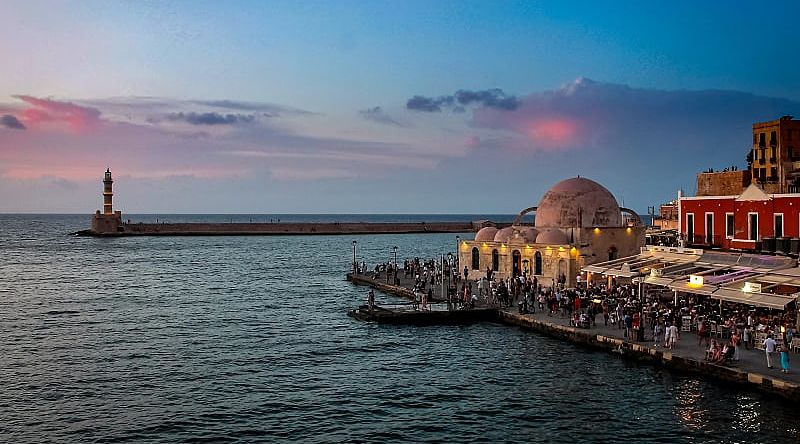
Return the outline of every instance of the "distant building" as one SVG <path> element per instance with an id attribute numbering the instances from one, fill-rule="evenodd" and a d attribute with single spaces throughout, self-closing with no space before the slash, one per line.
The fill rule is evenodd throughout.
<path id="1" fill-rule="evenodd" d="M 644 226 L 637 213 L 625 208 L 620 208 L 614 196 L 603 186 L 589 179 L 577 177 L 558 182 L 544 194 L 538 205 L 521 211 L 512 226 L 504 228 L 486 227 L 477 232 L 474 240 L 465 240 L 460 243 L 458 252 L 460 265 L 467 267 L 469 279 L 475 279 L 486 276 L 487 269 L 492 271 L 493 277 L 502 278 L 524 275 L 537 277 L 542 284 L 548 285 L 561 279 L 567 286 L 575 286 L 582 266 L 636 254 L 644 244 Z M 525 215 L 535 212 L 535 225 L 523 225 L 522 220 Z"/>
<path id="2" fill-rule="evenodd" d="M 751 169 L 753 181 L 759 183 L 767 193 L 789 193 L 800 192 L 800 121 L 794 119 L 790 116 L 784 116 L 776 120 L 753 124 L 753 143 Z"/>
<path id="3" fill-rule="evenodd" d="M 653 223 L 654 228 L 661 230 L 677 230 L 678 226 L 678 204 L 676 200 L 673 200 L 660 206 L 658 215 L 654 218 Z"/>

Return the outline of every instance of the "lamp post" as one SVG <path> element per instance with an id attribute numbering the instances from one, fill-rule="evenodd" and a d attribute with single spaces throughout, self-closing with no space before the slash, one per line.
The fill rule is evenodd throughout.
<path id="1" fill-rule="evenodd" d="M 450 288 L 451 284 L 452 268 L 452 263 L 453 257 L 452 253 L 448 252 L 447 257 L 448 258 L 447 263 L 448 267 L 447 274 L 447 279 L 448 289 L 446 297 L 449 305 L 450 301 Z"/>
<path id="2" fill-rule="evenodd" d="M 394 260 L 394 279 L 393 284 L 396 285 L 398 284 L 397 279 L 397 252 L 398 248 L 397 246 L 393 246 Z"/>
<path id="3" fill-rule="evenodd" d="M 352 241 L 353 249 L 353 260 L 352 264 L 353 268 L 353 273 L 355 274 L 357 273 L 356 256 L 356 249 L 357 241 L 355 240 Z"/>

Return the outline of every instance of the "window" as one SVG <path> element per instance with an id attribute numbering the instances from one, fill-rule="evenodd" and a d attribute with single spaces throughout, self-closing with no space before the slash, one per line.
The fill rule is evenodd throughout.
<path id="1" fill-rule="evenodd" d="M 499 269 L 499 253 L 497 249 L 492 250 L 492 271 L 498 271 Z"/>
<path id="2" fill-rule="evenodd" d="M 758 240 L 758 213 L 748 213 L 748 230 L 749 240 Z"/>
<path id="3" fill-rule="evenodd" d="M 771 157 L 770 161 L 773 162 L 775 162 L 776 154 L 776 147 L 773 145 L 771 148 Z"/>
<path id="4" fill-rule="evenodd" d="M 540 252 L 538 251 L 537 250 L 534 256 L 534 274 L 537 275 L 542 275 L 542 256 Z"/>
<path id="5" fill-rule="evenodd" d="M 726 213 L 726 238 L 730 239 L 734 238 L 735 229 L 734 222 L 734 214 L 732 213 Z"/>
<path id="6" fill-rule="evenodd" d="M 764 147 L 766 144 L 766 133 L 760 133 L 759 136 L 759 145 L 760 147 Z"/>
<path id="7" fill-rule="evenodd" d="M 775 214 L 774 217 L 774 237 L 778 238 L 784 236 L 783 229 L 783 214 Z"/>
<path id="8" fill-rule="evenodd" d="M 770 172 L 770 179 L 773 180 L 777 180 L 777 167 L 771 167 Z"/>
<path id="9" fill-rule="evenodd" d="M 691 244 L 694 243 L 694 214 L 688 213 L 686 217 L 686 238 L 687 242 Z"/>
<path id="10" fill-rule="evenodd" d="M 706 213 L 705 218 L 706 216 L 705 227 L 705 243 L 709 245 L 713 245 L 713 237 L 714 233 L 713 224 L 714 217 L 713 213 Z"/>
<path id="11" fill-rule="evenodd" d="M 772 131 L 770 135 L 770 145 L 773 146 L 777 144 L 777 140 L 776 131 Z"/>
<path id="12" fill-rule="evenodd" d="M 475 270 L 479 270 L 480 268 L 480 257 L 479 250 L 477 247 L 473 247 L 472 252 L 472 269 Z"/>

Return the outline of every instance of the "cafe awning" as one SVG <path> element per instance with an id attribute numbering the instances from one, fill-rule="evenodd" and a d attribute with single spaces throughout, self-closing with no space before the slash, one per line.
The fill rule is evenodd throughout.
<path id="1" fill-rule="evenodd" d="M 712 298 L 732 302 L 767 308 L 783 310 L 791 302 L 795 300 L 794 296 L 760 293 L 748 293 L 741 290 L 726 288 L 719 288 L 710 295 Z"/>

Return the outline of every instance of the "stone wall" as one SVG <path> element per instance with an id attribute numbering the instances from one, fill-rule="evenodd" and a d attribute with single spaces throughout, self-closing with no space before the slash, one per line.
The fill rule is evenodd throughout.
<path id="1" fill-rule="evenodd" d="M 750 185 L 751 179 L 751 174 L 749 170 L 739 170 L 735 171 L 728 171 L 708 173 L 701 173 L 697 175 L 697 196 L 723 196 L 738 195 L 742 193 L 746 187 Z"/>

